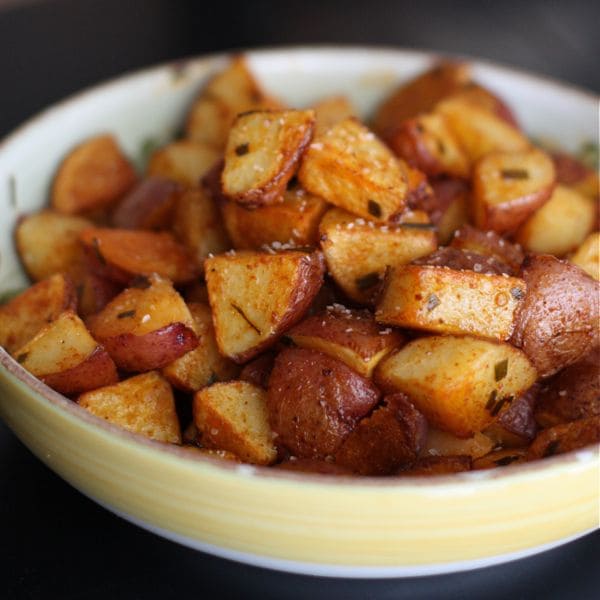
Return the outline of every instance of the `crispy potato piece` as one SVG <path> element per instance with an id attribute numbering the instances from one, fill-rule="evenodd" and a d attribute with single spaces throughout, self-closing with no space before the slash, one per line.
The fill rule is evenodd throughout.
<path id="1" fill-rule="evenodd" d="M 397 475 L 418 476 L 446 475 L 466 471 L 470 471 L 472 467 L 472 461 L 470 456 L 459 455 L 461 456 L 426 456 L 418 458 L 410 467 L 401 470 Z"/>
<path id="2" fill-rule="evenodd" d="M 512 448 L 508 449 L 503 449 L 494 451 L 473 461 L 472 466 L 475 470 L 487 469 L 519 464 L 525 462 L 525 456 L 526 450 L 521 448 Z"/>
<path id="3" fill-rule="evenodd" d="M 275 351 L 267 351 L 247 363 L 243 368 L 240 374 L 239 379 L 260 387 L 266 390 L 268 387 L 268 382 L 273 368 L 276 355 Z"/>
<path id="4" fill-rule="evenodd" d="M 570 187 L 579 193 L 595 200 L 600 196 L 600 179 L 597 171 L 588 167 L 576 158 L 568 154 L 559 152 L 555 152 L 551 154 L 555 165 L 558 183 L 563 184 Z"/>
<path id="5" fill-rule="evenodd" d="M 377 325 L 370 311 L 349 310 L 340 305 L 334 305 L 328 310 L 305 319 L 288 331 L 287 336 L 299 347 L 317 350 L 344 362 L 359 374 L 370 378 L 373 371 L 381 359 L 403 343 L 403 336 L 398 332 Z"/>
<path id="6" fill-rule="evenodd" d="M 25 216 L 19 221 L 15 233 L 17 250 L 25 268 L 34 281 L 39 281 L 57 273 L 65 273 L 74 280 L 79 280 L 82 274 L 83 264 L 83 249 L 79 241 L 79 235 L 83 230 L 92 226 L 92 222 L 82 217 L 61 214 L 50 210 L 44 210 Z"/>
<path id="7" fill-rule="evenodd" d="M 277 454 L 268 420 L 268 414 L 266 404 L 266 392 L 258 387 L 244 381 L 231 381 L 233 382 L 215 384 L 196 393 L 193 406 L 194 421 L 201 435 L 201 441 L 204 446 L 228 451 L 240 457 L 243 461 L 261 465 L 268 465 L 276 460 Z"/>
<path id="8" fill-rule="evenodd" d="M 226 230 L 236 249 L 258 249 L 273 242 L 293 245 L 301 247 L 318 245 L 318 230 L 320 221 L 327 208 L 325 201 L 299 188 L 285 191 L 283 202 L 251 209 L 232 200 L 225 200 L 220 203 L 221 212 Z"/>
<path id="9" fill-rule="evenodd" d="M 162 369 L 162 374 L 175 388 L 189 392 L 194 392 L 217 381 L 223 381 L 231 379 L 236 376 L 238 369 L 235 364 L 219 354 L 215 339 L 211 312 L 208 305 L 196 303 L 189 303 L 188 308 L 193 320 L 193 329 L 198 339 L 198 346 Z"/>
<path id="10" fill-rule="evenodd" d="M 62 214 L 84 214 L 109 207 L 131 189 L 137 178 L 134 168 L 119 147 L 115 138 L 111 135 L 101 135 L 87 140 L 71 151 L 63 161 L 54 180 L 51 195 L 51 207 Z"/>
<path id="11" fill-rule="evenodd" d="M 340 209 L 332 209 L 325 214 L 319 228 L 321 244 L 327 263 L 329 272 L 348 297 L 363 304 L 372 303 L 378 292 L 387 267 L 405 264 L 419 257 L 427 255 L 434 251 L 437 246 L 436 236 L 424 212 L 414 212 L 411 221 L 395 225 L 377 226 Z"/>
<path id="12" fill-rule="evenodd" d="M 451 433 L 430 427 L 421 449 L 421 456 L 468 456 L 472 459 L 478 458 L 490 452 L 494 448 L 494 443 L 492 439 L 480 432 L 475 432 L 473 436 L 464 439 L 457 437 Z"/>
<path id="13" fill-rule="evenodd" d="M 319 101 L 312 107 L 315 112 L 316 119 L 314 136 L 321 135 L 325 133 L 332 127 L 341 121 L 348 118 L 357 116 L 358 112 L 349 99 L 344 96 L 330 96 Z"/>
<path id="14" fill-rule="evenodd" d="M 187 186 L 193 187 L 199 185 L 201 179 L 221 157 L 220 152 L 209 144 L 186 139 L 172 142 L 154 152 L 150 158 L 147 169 L 147 175 L 166 179 Z"/>
<path id="15" fill-rule="evenodd" d="M 325 458 L 334 454 L 359 421 L 373 409 L 380 397 L 379 392 L 370 381 L 357 374 L 344 363 L 320 352 L 299 348 L 289 348 L 281 352 L 276 359 L 269 383 L 267 403 L 271 428 L 277 435 L 277 442 L 297 457 L 308 458 Z"/>
<path id="16" fill-rule="evenodd" d="M 453 97 L 478 106 L 492 114 L 498 117 L 509 125 L 516 129 L 520 129 L 519 125 L 511 109 L 499 96 L 488 89 L 478 84 L 471 81 L 466 84 L 458 91 L 453 94 Z"/>
<path id="17" fill-rule="evenodd" d="M 184 247 L 176 241 L 170 233 L 92 227 L 81 232 L 80 239 L 86 248 L 89 259 L 94 262 L 93 270 L 98 274 L 125 284 L 138 275 L 148 276 L 154 273 L 170 279 L 176 284 L 188 283 L 198 276 L 199 269 Z"/>
<path id="18" fill-rule="evenodd" d="M 585 239 L 570 259 L 570 262 L 580 267 L 596 280 L 600 280 L 600 232 L 594 232 Z"/>
<path id="19" fill-rule="evenodd" d="M 310 145 L 303 159 L 298 175 L 301 185 L 307 190 L 335 205 L 361 217 L 381 223 L 385 223 L 392 217 L 404 209 L 408 192 L 408 185 L 406 173 L 389 149 L 371 132 L 357 120 L 350 118 L 339 122 L 318 138 Z"/>
<path id="20" fill-rule="evenodd" d="M 186 126 L 186 136 L 195 141 L 209 144 L 221 151 L 225 146 L 231 126 L 236 116 L 240 113 L 252 110 L 282 108 L 280 102 L 268 96 L 261 88 L 251 73 L 243 56 L 236 56 L 227 67 L 215 75 L 206 85 L 194 103 L 188 115 Z"/>
<path id="21" fill-rule="evenodd" d="M 107 278 L 92 272 L 85 272 L 80 281 L 77 287 L 78 296 L 77 311 L 80 316 L 85 317 L 89 316 L 98 312 L 102 309 L 117 295 L 123 290 L 123 286 Z"/>
<path id="22" fill-rule="evenodd" d="M 114 385 L 104 387 L 82 394 L 77 400 L 78 404 L 97 416 L 130 431 L 158 441 L 181 444 L 181 433 L 171 386 L 157 372 L 149 372 L 126 380 Z"/>
<path id="23" fill-rule="evenodd" d="M 600 442 L 600 416 L 595 416 L 562 424 L 546 429 L 539 433 L 529 448 L 526 455 L 527 460 L 535 460 L 579 449 L 591 444 L 595 444 Z"/>
<path id="24" fill-rule="evenodd" d="M 425 265 L 447 267 L 453 270 L 470 270 L 482 274 L 513 274 L 511 267 L 494 256 L 487 256 L 466 250 L 461 250 L 451 247 L 441 247 L 430 255 L 415 260 L 412 264 L 419 265 Z"/>
<path id="25" fill-rule="evenodd" d="M 554 188 L 556 176 L 553 162 L 547 154 L 534 148 L 529 150 L 518 152 L 499 152 L 486 155 L 475 164 L 473 172 L 472 214 L 477 228 L 504 233 L 515 231 L 528 217 L 548 201 Z"/>
<path id="26" fill-rule="evenodd" d="M 4 305 L 0 305 L 0 344 L 11 354 L 24 345 L 40 331 L 42 327 L 59 316 L 63 311 L 76 308 L 77 301 L 75 290 L 70 280 L 61 274 L 56 274 L 30 287 Z"/>
<path id="27" fill-rule="evenodd" d="M 354 476 L 354 474 L 350 469 L 334 463 L 329 460 L 291 457 L 278 464 L 274 465 L 274 468 L 290 471 L 328 475 L 333 475 Z"/>
<path id="28" fill-rule="evenodd" d="M 563 185 L 557 185 L 549 200 L 538 210 L 524 222 L 517 232 L 515 238 L 525 249 L 533 252 L 552 254 L 559 256 L 563 256 L 579 247 L 594 228 L 596 217 L 596 207 L 594 201 Z"/>
<path id="29" fill-rule="evenodd" d="M 529 256 L 524 260 L 521 276 L 526 283 L 528 292 L 516 315 L 514 332 L 510 342 L 522 349 L 537 369 L 540 377 L 548 377 L 581 359 L 600 343 L 600 334 L 598 326 L 600 319 L 600 284 L 578 267 L 548 255 Z"/>
<path id="30" fill-rule="evenodd" d="M 66 395 L 73 395 L 118 382 L 116 366 L 104 348 L 93 339 L 82 321 L 73 311 L 67 310 L 40 330 L 37 335 L 15 353 L 16 359 L 23 367 L 54 389 Z"/>
<path id="31" fill-rule="evenodd" d="M 222 185 L 223 193 L 230 198 L 249 206 L 262 206 L 281 201 L 288 182 L 294 174 L 300 160 L 312 138 L 315 121 L 314 111 L 286 110 L 288 111 L 260 111 L 241 114 L 237 118 L 230 132 L 225 151 L 225 161 L 222 176 Z"/>
<path id="32" fill-rule="evenodd" d="M 437 235 L 440 245 L 446 245 L 451 241 L 453 234 L 468 222 L 469 214 L 468 206 L 469 188 L 464 181 L 457 179 L 442 179 L 431 182 L 433 202 L 427 207 L 422 208 L 428 213 L 431 221 L 437 227 Z"/>
<path id="33" fill-rule="evenodd" d="M 87 324 L 92 336 L 103 344 L 119 368 L 128 371 L 148 371 L 161 368 L 198 346 L 198 340 L 194 330 L 195 324 L 188 308 L 169 281 L 154 275 L 137 287 L 127 288 L 110 302 L 98 313 L 88 318 Z"/>
<path id="34" fill-rule="evenodd" d="M 411 265 L 392 268 L 386 277 L 384 290 L 377 306 L 376 321 L 390 325 L 443 333 L 468 334 L 500 340 L 509 340 L 513 330 L 514 315 L 526 291 L 525 282 L 521 279 L 500 275 L 490 275 L 468 270 L 457 271 L 446 267 Z"/>
<path id="35" fill-rule="evenodd" d="M 411 341 L 400 350 L 381 361 L 375 372 L 375 380 L 385 392 L 402 392 L 408 394 L 415 405 L 427 418 L 431 425 L 460 437 L 466 438 L 483 429 L 493 421 L 494 417 L 509 406 L 511 401 L 533 385 L 537 377 L 537 373 L 523 352 L 505 343 L 496 343 L 471 337 L 431 336 Z"/>
<path id="36" fill-rule="evenodd" d="M 205 260 L 205 272 L 217 343 L 221 353 L 239 363 L 245 362 L 276 342 L 283 333 L 303 317 L 323 282 L 324 262 L 319 252 L 310 254 L 294 251 L 272 254 L 249 251 L 243 251 L 236 254 L 221 255 Z"/>

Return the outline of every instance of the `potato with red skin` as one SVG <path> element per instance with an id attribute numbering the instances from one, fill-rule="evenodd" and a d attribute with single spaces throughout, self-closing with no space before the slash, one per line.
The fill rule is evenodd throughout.
<path id="1" fill-rule="evenodd" d="M 460 472 L 470 471 L 472 467 L 472 460 L 470 456 L 460 455 L 456 456 L 427 456 L 418 458 L 412 465 L 399 471 L 397 475 L 406 476 L 419 476 L 448 475 Z"/>
<path id="2" fill-rule="evenodd" d="M 546 378 L 581 359 L 600 343 L 600 333 L 598 327 L 600 320 L 600 284 L 578 267 L 549 255 L 528 255 L 522 266 L 521 276 L 527 287 L 527 292 L 515 315 L 515 324 L 511 342 L 525 352 L 537 370 L 539 377 Z"/>
<path id="3" fill-rule="evenodd" d="M 354 475 L 353 471 L 336 463 L 321 459 L 299 458 L 293 457 L 275 465 L 275 468 L 286 471 L 317 474 L 325 475 L 350 476 Z"/>
<path id="4" fill-rule="evenodd" d="M 586 446 L 600 442 L 600 416 L 595 416 L 566 423 L 560 424 L 542 431 L 535 439 L 530 446 L 526 455 L 527 460 L 534 460 L 568 452 L 582 448 Z"/>
<path id="5" fill-rule="evenodd" d="M 447 246 L 440 248 L 431 254 L 427 256 L 414 260 L 412 264 L 420 265 L 441 266 L 456 270 L 469 270 L 484 274 L 502 274 L 511 275 L 513 271 L 510 266 L 493 256 L 487 256 L 467 250 L 461 250 Z"/>
<path id="6" fill-rule="evenodd" d="M 269 382 L 267 402 L 271 427 L 277 435 L 277 442 L 291 452 L 295 456 L 303 458 L 325 458 L 334 454 L 357 424 L 359 420 L 369 413 L 378 402 L 380 393 L 370 381 L 359 375 L 342 362 L 317 351 L 297 348 L 283 350 L 277 357 Z"/>
<path id="7" fill-rule="evenodd" d="M 123 285 L 90 271 L 84 274 L 77 288 L 78 294 L 78 314 L 83 317 L 87 317 L 100 311 L 116 296 L 123 290 Z"/>

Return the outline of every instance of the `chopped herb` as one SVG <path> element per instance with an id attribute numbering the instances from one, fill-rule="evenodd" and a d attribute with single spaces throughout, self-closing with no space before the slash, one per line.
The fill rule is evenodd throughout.
<path id="1" fill-rule="evenodd" d="M 490 415 L 495 416 L 500 412 L 500 411 L 502 407 L 503 407 L 507 400 L 507 398 L 506 397 L 499 400 L 491 411 Z"/>
<path id="2" fill-rule="evenodd" d="M 528 171 L 524 169 L 517 169 L 519 168 L 512 169 L 502 169 L 501 174 L 502 178 L 507 179 L 528 179 L 529 175 Z"/>
<path id="3" fill-rule="evenodd" d="M 578 153 L 578 157 L 585 165 L 594 170 L 598 170 L 598 165 L 600 158 L 599 144 L 589 141 L 582 144 L 580 149 Z"/>
<path id="4" fill-rule="evenodd" d="M 431 311 L 437 307 L 441 302 L 439 298 L 434 294 L 433 293 L 428 296 L 427 300 L 426 307 L 428 311 Z"/>
<path id="5" fill-rule="evenodd" d="M 496 364 L 494 368 L 495 378 L 496 383 L 506 377 L 508 368 L 508 359 L 504 359 Z"/>
<path id="6" fill-rule="evenodd" d="M 380 204 L 378 203 L 373 200 L 369 199 L 368 202 L 368 211 L 372 216 L 377 217 L 381 217 L 382 213 Z"/>
<path id="7" fill-rule="evenodd" d="M 249 151 L 249 143 L 239 144 L 235 149 L 235 154 L 238 156 L 242 156 L 248 153 Z"/>
<path id="8" fill-rule="evenodd" d="M 98 239 L 93 237 L 92 242 L 92 246 L 96 255 L 97 258 L 102 265 L 107 265 L 106 260 L 104 256 L 102 254 L 100 248 L 100 243 Z"/>
<path id="9" fill-rule="evenodd" d="M 218 376 L 214 373 L 216 372 L 212 371 L 209 377 L 206 385 L 208 386 L 212 385 L 218 381 Z"/>
<path id="10" fill-rule="evenodd" d="M 11 174 L 8 178 L 8 190 L 9 194 L 8 197 L 10 205 L 13 209 L 17 207 L 17 197 L 16 184 L 16 180 L 15 176 Z"/>
<path id="11" fill-rule="evenodd" d="M 4 291 L 4 292 L 0 293 L 0 305 L 7 303 L 24 291 L 23 287 L 22 288 L 14 289 Z"/>
<path id="12" fill-rule="evenodd" d="M 549 443 L 544 452 L 542 458 L 548 457 L 554 455 L 559 450 L 560 446 L 560 441 L 558 440 L 554 440 Z"/>
<path id="13" fill-rule="evenodd" d="M 151 283 L 147 276 L 142 275 L 138 275 L 130 282 L 129 287 L 133 287 L 139 289 L 148 289 L 151 285 Z"/>
<path id="14" fill-rule="evenodd" d="M 506 466 L 512 463 L 519 458 L 515 455 L 508 455 L 494 461 L 494 463 L 498 466 Z"/>
<path id="15" fill-rule="evenodd" d="M 377 285 L 380 281 L 379 272 L 372 272 L 363 276 L 356 278 L 355 282 L 358 290 L 363 291 L 367 290 Z"/>
<path id="16" fill-rule="evenodd" d="M 17 362 L 21 364 L 26 360 L 29 354 L 30 353 L 26 352 L 21 354 L 20 354 L 17 356 L 16 357 Z"/>
<path id="17" fill-rule="evenodd" d="M 446 150 L 446 149 L 445 145 L 442 140 L 437 140 L 437 144 L 438 150 L 440 154 L 445 154 Z"/>
<path id="18" fill-rule="evenodd" d="M 496 402 L 497 395 L 497 391 L 493 390 L 490 394 L 489 398 L 485 406 L 485 409 L 489 411 L 493 408 Z"/>
<path id="19" fill-rule="evenodd" d="M 404 228 L 413 229 L 434 230 L 435 226 L 431 223 L 416 223 L 408 222 L 406 223 L 402 223 L 401 222 L 400 227 Z"/>
<path id="20" fill-rule="evenodd" d="M 511 288 L 510 292 L 514 299 L 519 300 L 523 299 L 525 295 L 523 290 L 522 289 L 517 287 L 512 287 L 514 288 Z"/>
<path id="21" fill-rule="evenodd" d="M 154 138 L 148 137 L 143 140 L 140 145 L 138 163 L 141 168 L 145 168 L 149 160 L 151 155 L 161 146 L 160 142 Z"/>
<path id="22" fill-rule="evenodd" d="M 135 310 L 130 310 L 122 312 L 116 315 L 118 319 L 129 318 L 135 316 L 136 312 Z"/>
<path id="23" fill-rule="evenodd" d="M 249 326 L 253 329 L 260 335 L 261 335 L 261 331 L 260 330 L 247 316 L 244 312 L 242 308 L 233 303 L 231 303 L 231 307 L 247 322 Z"/>

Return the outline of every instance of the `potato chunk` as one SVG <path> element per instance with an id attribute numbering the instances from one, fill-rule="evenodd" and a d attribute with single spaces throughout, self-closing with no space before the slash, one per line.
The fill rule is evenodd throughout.
<path id="1" fill-rule="evenodd" d="M 236 120 L 229 135 L 225 152 L 225 162 L 222 174 L 222 188 L 225 195 L 241 203 L 251 206 L 261 206 L 281 201 L 288 182 L 295 172 L 299 162 L 313 135 L 315 119 L 314 111 L 288 110 L 290 111 L 260 111 L 241 114 Z"/>
<path id="2" fill-rule="evenodd" d="M 149 372 L 126 380 L 114 385 L 103 387 L 83 394 L 77 399 L 78 404 L 97 416 L 130 431 L 158 441 L 181 444 L 181 432 L 171 387 L 157 372 Z"/>
<path id="3" fill-rule="evenodd" d="M 381 223 L 387 222 L 391 217 L 405 209 L 408 184 L 405 172 L 388 148 L 363 125 L 355 119 L 345 119 L 332 127 L 324 134 L 314 140 L 307 150 L 298 174 L 299 181 L 305 189 L 335 205 L 361 217 Z"/>
<path id="4" fill-rule="evenodd" d="M 376 318 L 380 323 L 441 333 L 468 334 L 500 340 L 507 340 L 512 334 L 515 311 L 525 295 L 526 285 L 521 279 L 499 275 L 490 275 L 468 270 L 458 271 L 447 267 L 409 265 L 393 268 L 387 276 L 383 293 L 377 307 Z"/>
<path id="5" fill-rule="evenodd" d="M 201 441 L 204 446 L 231 452 L 246 462 L 267 466 L 276 460 L 277 454 L 268 420 L 268 414 L 266 404 L 266 392 L 260 388 L 243 381 L 215 384 L 196 393 L 193 406 L 194 420 L 201 436 Z"/>
<path id="6" fill-rule="evenodd" d="M 527 460 L 534 460 L 551 456 L 579 449 L 592 444 L 597 444 L 600 440 L 600 416 L 594 416 L 563 424 L 560 424 L 540 432 L 529 448 L 526 456 Z"/>
<path id="7" fill-rule="evenodd" d="M 51 194 L 51 205 L 57 211 L 64 214 L 84 214 L 110 207 L 134 185 L 137 178 L 135 171 L 128 159 L 124 156 L 113 135 L 102 135 L 87 140 L 70 152 L 61 164 L 54 181 Z"/>
<path id="8" fill-rule="evenodd" d="M 242 363 L 255 356 L 274 343 L 289 328 L 301 319 L 312 302 L 323 282 L 324 262 L 320 253 L 309 254 L 297 251 L 292 251 L 273 254 L 248 251 L 243 251 L 236 254 L 226 254 L 207 259 L 205 263 L 205 272 L 217 343 L 221 353 L 237 362 Z"/>
<path id="9" fill-rule="evenodd" d="M 456 456 L 426 456 L 418 458 L 410 467 L 401 470 L 397 475 L 408 476 L 420 476 L 447 475 L 471 470 L 472 466 L 472 461 L 470 456 L 464 455 Z"/>
<path id="10" fill-rule="evenodd" d="M 431 222 L 436 226 L 439 244 L 445 245 L 450 242 L 455 232 L 468 222 L 469 216 L 469 207 L 468 203 L 469 193 L 469 187 L 463 180 L 455 179 L 439 179 L 431 183 L 434 201 L 428 206 L 422 206 L 429 215 Z"/>
<path id="11" fill-rule="evenodd" d="M 570 259 L 572 263 L 580 267 L 596 280 L 600 280 L 600 232 L 594 232 L 587 237 Z"/>
<path id="12" fill-rule="evenodd" d="M 375 380 L 385 392 L 402 392 L 408 394 L 415 405 L 427 418 L 431 425 L 460 437 L 467 438 L 480 431 L 492 422 L 496 415 L 536 381 L 537 373 L 523 352 L 507 344 L 491 342 L 470 337 L 433 336 L 414 340 L 382 361 L 375 372 Z"/>

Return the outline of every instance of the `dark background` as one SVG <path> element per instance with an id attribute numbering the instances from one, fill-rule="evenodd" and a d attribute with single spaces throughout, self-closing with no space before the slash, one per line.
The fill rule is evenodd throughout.
<path id="1" fill-rule="evenodd" d="M 583 1 L 417 1 L 410 2 L 307 0 L 201 2 L 170 0 L 0 0 L 0 137 L 45 106 L 81 88 L 129 70 L 188 55 L 251 46 L 323 42 L 369 44 L 427 48 L 482 57 L 549 75 L 600 93 L 600 47 L 598 3 Z M 34 458 L 0 422 L 0 598 L 128 598 L 159 599 L 176 597 L 290 599 L 410 598 L 414 600 L 443 598 L 584 599 L 596 597 L 600 586 L 600 532 L 536 557 L 472 572 L 421 579 L 369 581 L 339 580 L 296 576 L 240 565 L 183 548 L 139 529 L 111 515 L 69 487 Z"/>

